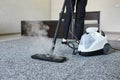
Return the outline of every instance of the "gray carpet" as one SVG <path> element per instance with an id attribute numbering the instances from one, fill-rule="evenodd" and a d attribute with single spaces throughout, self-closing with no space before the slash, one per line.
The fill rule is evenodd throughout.
<path id="1" fill-rule="evenodd" d="M 48 53 L 50 48 L 52 39 L 37 37 L 22 37 L 21 39 L 15 40 L 10 41 L 0 42 L 0 80 L 120 80 L 120 51 L 115 51 L 108 55 L 103 55 L 88 57 L 84 57 L 77 54 L 78 55 L 72 55 L 72 49 L 60 43 L 60 40 L 57 40 L 56 48 L 54 53 L 57 55 L 60 55 L 68 57 L 70 59 L 66 62 L 62 63 L 46 62 L 48 61 L 33 60 L 30 56 L 37 53 L 44 54 Z M 111 41 L 112 46 L 119 48 L 120 43 L 119 42 Z"/>

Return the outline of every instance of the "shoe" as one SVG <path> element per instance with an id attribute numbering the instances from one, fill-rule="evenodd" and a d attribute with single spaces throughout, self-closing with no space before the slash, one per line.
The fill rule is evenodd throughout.
<path id="1" fill-rule="evenodd" d="M 63 44 L 67 44 L 67 40 L 63 38 L 61 43 Z"/>
<path id="2" fill-rule="evenodd" d="M 78 40 L 74 41 L 79 44 L 81 42 Z"/>

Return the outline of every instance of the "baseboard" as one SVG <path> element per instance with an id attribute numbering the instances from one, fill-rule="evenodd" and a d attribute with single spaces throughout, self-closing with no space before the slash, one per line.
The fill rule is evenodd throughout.
<path id="1" fill-rule="evenodd" d="M 120 32 L 116 32 L 108 31 L 104 31 L 105 33 L 112 34 L 120 34 Z"/>
<path id="2" fill-rule="evenodd" d="M 107 34 L 108 40 L 120 40 L 120 32 L 111 32 L 105 31 L 106 36 Z"/>
<path id="3" fill-rule="evenodd" d="M 8 33 L 0 34 L 0 36 L 12 35 L 16 35 L 21 34 L 21 32 L 18 32 L 14 33 Z"/>
<path id="4" fill-rule="evenodd" d="M 0 34 L 0 42 L 5 41 L 14 40 L 22 38 L 21 37 L 21 33 L 8 33 L 4 34 Z"/>

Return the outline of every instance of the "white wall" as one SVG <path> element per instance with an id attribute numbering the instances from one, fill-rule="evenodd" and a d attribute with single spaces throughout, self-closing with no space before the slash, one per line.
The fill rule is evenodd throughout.
<path id="1" fill-rule="evenodd" d="M 50 5 L 51 1 L 49 0 L 0 0 L 0 34 L 9 33 L 13 33 L 20 32 L 21 30 L 21 20 L 37 20 L 50 19 L 51 13 L 51 7 L 50 9 L 51 3 Z"/>
<path id="2" fill-rule="evenodd" d="M 63 3 L 64 0 L 0 0 L 0 34 L 9 33 L 20 32 L 21 30 L 21 20 L 37 20 L 54 19 L 58 19 L 59 14 L 61 10 Z M 87 11 L 91 11 L 100 10 L 101 12 L 101 28 L 105 31 L 120 32 L 120 0 L 88 0 Z"/>
<path id="3" fill-rule="evenodd" d="M 86 7 L 87 11 L 93 11 L 98 10 L 96 11 L 101 11 L 101 21 L 100 19 L 101 26 L 100 24 L 101 29 L 103 29 L 105 31 L 116 32 L 120 32 L 120 0 L 88 0 L 87 9 Z M 61 11 L 62 5 L 64 0 L 52 0 L 52 5 L 51 3 L 52 8 L 51 6 L 52 10 L 51 8 L 52 12 L 51 15 L 52 19 L 58 19 L 59 13 Z"/>
<path id="4" fill-rule="evenodd" d="M 56 21 L 59 17 L 59 14 L 62 8 L 64 0 L 51 0 L 51 19 L 55 20 L 56 18 Z"/>

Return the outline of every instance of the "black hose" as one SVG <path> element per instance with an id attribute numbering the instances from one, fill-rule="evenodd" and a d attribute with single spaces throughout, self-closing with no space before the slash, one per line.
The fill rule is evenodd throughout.
<path id="1" fill-rule="evenodd" d="M 77 47 L 75 47 L 75 45 L 73 41 L 70 42 L 67 42 L 68 47 L 72 48 L 72 49 L 79 49 Z M 70 45 L 70 44 L 72 44 Z M 71 45 L 72 45 L 72 46 Z"/>

